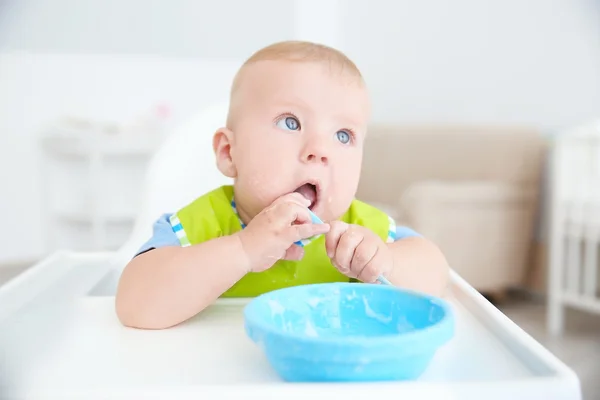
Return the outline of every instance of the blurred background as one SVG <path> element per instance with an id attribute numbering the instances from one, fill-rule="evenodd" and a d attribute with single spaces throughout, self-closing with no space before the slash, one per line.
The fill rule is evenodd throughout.
<path id="1" fill-rule="evenodd" d="M 600 168 L 600 151 L 596 151 L 600 128 L 600 8 L 599 0 L 453 0 L 402 1 L 369 0 L 223 0 L 219 1 L 161 0 L 0 0 L 0 208 L 5 229 L 0 230 L 0 284 L 57 250 L 108 251 L 119 249 L 131 234 L 142 201 L 145 172 L 153 154 L 169 136 L 186 128 L 204 109 L 227 99 L 230 82 L 240 64 L 257 49 L 276 41 L 291 39 L 311 40 L 337 47 L 353 59 L 362 71 L 372 96 L 374 113 L 358 197 L 387 209 L 400 223 L 413 227 L 440 245 L 459 274 L 498 305 L 510 317 L 574 368 L 583 381 L 587 398 L 600 398 L 600 386 L 591 378 L 600 374 L 600 334 L 598 290 L 598 225 L 584 225 L 593 218 L 581 211 L 597 204 L 593 190 Z M 578 207 L 561 208 L 561 201 L 577 191 Z M 560 274 L 550 287 L 548 277 L 551 264 Z M 551 157 L 564 139 L 565 157 Z M 559 223 L 552 225 L 549 216 L 562 216 Z M 548 305 L 555 310 L 547 321 Z M 563 317 L 563 305 L 572 306 Z M 206 132 L 208 149 L 212 132 Z"/>

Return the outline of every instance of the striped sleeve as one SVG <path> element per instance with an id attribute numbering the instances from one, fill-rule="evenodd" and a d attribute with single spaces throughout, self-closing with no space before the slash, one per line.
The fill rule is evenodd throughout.
<path id="1" fill-rule="evenodd" d="M 423 237 L 412 229 L 405 226 L 397 226 L 396 222 L 392 217 L 388 216 L 389 221 L 389 225 L 388 234 L 386 242 L 391 243 L 400 240 L 412 237 Z"/>
<path id="2" fill-rule="evenodd" d="M 179 219 L 176 214 L 173 214 L 169 219 L 172 228 L 180 243 L 182 247 L 185 247 L 190 246 L 190 242 L 182 225 Z"/>
<path id="3" fill-rule="evenodd" d="M 389 243 L 395 242 L 397 239 L 396 225 L 395 221 L 392 217 L 388 216 L 389 223 L 388 234 L 386 242 Z"/>

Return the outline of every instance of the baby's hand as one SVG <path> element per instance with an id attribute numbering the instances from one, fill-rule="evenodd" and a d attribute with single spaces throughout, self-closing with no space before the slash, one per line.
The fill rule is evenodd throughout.
<path id="1" fill-rule="evenodd" d="M 331 228 L 326 236 L 326 247 L 327 253 L 335 267 L 342 273 L 351 278 L 356 278 L 366 283 L 374 283 L 380 274 L 385 274 L 391 271 L 393 264 L 392 252 L 379 236 L 367 228 L 357 225 L 350 225 L 344 222 L 338 221 L 331 221 Z"/>
<path id="2" fill-rule="evenodd" d="M 302 259 L 304 252 L 303 248 L 293 243 L 317 235 L 326 233 L 329 229 L 329 224 L 313 224 L 308 208 L 310 201 L 298 193 L 290 193 L 279 198 L 252 219 L 246 228 L 238 233 L 243 247 L 248 257 L 251 272 L 260 272 L 269 268 L 280 259 L 295 260 Z"/>

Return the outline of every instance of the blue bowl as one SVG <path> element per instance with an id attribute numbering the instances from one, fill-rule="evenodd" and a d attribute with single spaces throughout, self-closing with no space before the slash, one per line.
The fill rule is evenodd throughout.
<path id="1" fill-rule="evenodd" d="M 263 349 L 270 364 L 283 380 L 291 382 L 374 381 L 411 380 L 420 376 L 429 364 L 437 349 L 451 339 L 454 329 L 453 319 L 449 305 L 441 299 L 386 285 L 355 283 L 325 283 L 279 289 L 256 297 L 244 309 L 245 327 L 247 335 Z"/>

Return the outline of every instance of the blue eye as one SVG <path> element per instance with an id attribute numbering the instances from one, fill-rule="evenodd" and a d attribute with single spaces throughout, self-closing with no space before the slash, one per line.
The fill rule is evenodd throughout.
<path id="1" fill-rule="evenodd" d="M 289 117 L 289 116 L 279 120 L 276 125 L 280 128 L 283 129 L 294 130 L 298 130 L 300 127 L 299 121 L 294 117 Z"/>
<path id="2" fill-rule="evenodd" d="M 338 131 L 336 134 L 337 139 L 342 143 L 345 144 L 349 143 L 351 138 L 349 133 L 347 131 L 341 130 L 342 131 Z"/>

